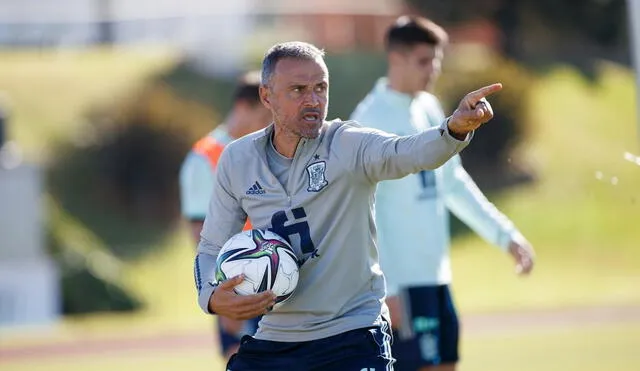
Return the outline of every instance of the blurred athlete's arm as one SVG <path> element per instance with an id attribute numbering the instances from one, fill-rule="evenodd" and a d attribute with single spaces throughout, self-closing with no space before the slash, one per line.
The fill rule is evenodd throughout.
<path id="1" fill-rule="evenodd" d="M 192 220 L 188 222 L 190 223 L 189 224 L 191 235 L 194 241 L 198 241 L 199 238 L 204 224 L 204 220 Z"/>
<path id="2" fill-rule="evenodd" d="M 180 171 L 180 188 L 181 212 L 183 216 L 188 222 L 192 238 L 197 244 L 200 239 L 200 235 L 206 215 L 214 179 L 214 172 L 207 158 L 198 153 L 190 152 L 186 157 Z"/>
<path id="3" fill-rule="evenodd" d="M 518 273 L 529 273 L 533 266 L 533 250 L 531 246 L 510 220 L 489 201 L 463 167 L 459 156 L 455 156 L 441 168 L 441 183 L 443 198 L 448 208 L 461 220 L 479 235 L 488 242 L 510 253 L 516 261 Z"/>

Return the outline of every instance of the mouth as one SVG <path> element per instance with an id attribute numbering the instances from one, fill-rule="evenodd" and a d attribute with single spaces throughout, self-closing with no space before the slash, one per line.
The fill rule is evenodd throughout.
<path id="1" fill-rule="evenodd" d="M 315 112 L 306 112 L 308 113 L 304 113 L 302 116 L 303 121 L 312 123 L 320 120 L 320 114 Z"/>

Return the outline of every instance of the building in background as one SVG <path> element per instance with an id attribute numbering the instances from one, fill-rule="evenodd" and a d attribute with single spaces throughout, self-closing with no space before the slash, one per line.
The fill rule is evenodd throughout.
<path id="1" fill-rule="evenodd" d="M 0 328 L 8 328 L 27 325 L 48 325 L 56 322 L 61 312 L 59 274 L 54 262 L 48 255 L 45 246 L 45 239 L 42 170 L 36 166 L 10 162 L 12 166 L 8 166 L 4 158 L 7 154 L 0 152 L 0 216 Z"/>
<path id="2" fill-rule="evenodd" d="M 38 0 L 5 0 L 0 3 L 0 46 L 13 46 L 47 48 L 78 48 L 104 44 L 124 46 L 139 45 L 158 45 L 174 47 L 184 52 L 201 67 L 214 74 L 234 73 L 243 68 L 243 59 L 248 53 L 263 51 L 265 47 L 293 34 L 307 41 L 313 42 L 328 50 L 339 51 L 360 47 L 369 48 L 379 46 L 385 27 L 404 9 L 402 0 L 372 0 L 364 2 L 349 2 L 337 0 L 315 0 L 305 1 L 281 0 L 245 0 L 223 1 L 197 0 L 182 1 L 170 0 L 58 0 L 45 2 Z"/>

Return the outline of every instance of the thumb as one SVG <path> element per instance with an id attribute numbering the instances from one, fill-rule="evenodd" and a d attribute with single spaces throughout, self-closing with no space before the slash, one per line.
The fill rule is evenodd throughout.
<path id="1" fill-rule="evenodd" d="M 236 286 L 243 282 L 244 278 L 245 278 L 243 274 L 242 274 L 235 276 L 220 283 L 218 287 L 221 289 L 227 290 L 231 290 Z"/>

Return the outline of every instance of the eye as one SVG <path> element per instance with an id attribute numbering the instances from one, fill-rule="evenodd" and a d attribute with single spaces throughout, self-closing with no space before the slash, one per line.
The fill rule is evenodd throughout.
<path id="1" fill-rule="evenodd" d="M 319 85 L 315 87 L 315 91 L 318 93 L 322 93 L 325 92 L 327 87 L 324 85 Z"/>

